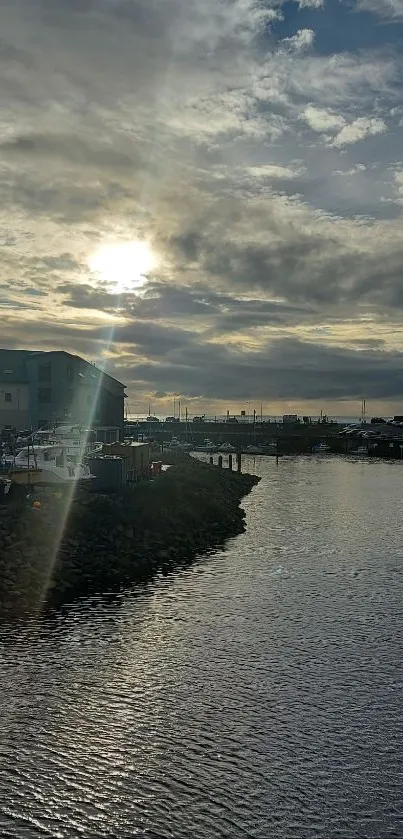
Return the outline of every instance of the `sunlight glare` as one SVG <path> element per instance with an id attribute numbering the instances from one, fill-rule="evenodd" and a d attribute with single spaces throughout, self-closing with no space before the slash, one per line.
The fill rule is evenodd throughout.
<path id="1" fill-rule="evenodd" d="M 99 279 L 107 284 L 109 290 L 117 294 L 142 288 L 147 281 L 148 275 L 155 265 L 156 261 L 149 244 L 145 241 L 137 240 L 106 244 L 100 247 L 89 259 L 89 268 Z"/>

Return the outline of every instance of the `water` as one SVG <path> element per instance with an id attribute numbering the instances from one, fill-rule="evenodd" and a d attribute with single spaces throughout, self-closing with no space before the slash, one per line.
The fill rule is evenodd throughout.
<path id="1" fill-rule="evenodd" d="M 219 553 L 198 561 L 194 566 L 123 595 L 81 602 L 39 623 L 2 630 L 0 642 L 0 837 L 12 838 L 125 839 L 131 837 L 190 839 L 337 839 L 383 839 L 402 836 L 403 727 L 402 708 L 403 533 L 402 514 L 403 464 L 322 458 L 282 459 L 277 468 L 274 459 L 249 461 L 264 478 L 245 501 L 248 530 Z"/>

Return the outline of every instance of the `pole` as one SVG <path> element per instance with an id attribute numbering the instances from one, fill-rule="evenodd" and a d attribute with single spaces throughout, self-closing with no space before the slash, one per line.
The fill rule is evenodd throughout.
<path id="1" fill-rule="evenodd" d="M 261 402 L 260 411 L 260 420 L 262 424 L 263 421 L 263 405 Z"/>
<path id="2" fill-rule="evenodd" d="M 181 420 L 181 403 L 179 399 L 178 404 L 178 413 L 179 423 Z"/>

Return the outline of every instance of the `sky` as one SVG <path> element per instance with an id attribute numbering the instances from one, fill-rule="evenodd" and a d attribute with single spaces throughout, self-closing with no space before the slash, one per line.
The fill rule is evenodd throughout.
<path id="1" fill-rule="evenodd" d="M 130 413 L 171 413 L 174 397 L 193 412 L 236 413 L 250 402 L 268 412 L 358 414 L 364 397 L 371 414 L 403 413 L 403 98 L 403 0 L 302 0 L 282 3 L 271 0 L 2 0 L 0 11 L 0 247 L 0 346 L 11 348 L 64 349 L 94 361 L 127 385 Z"/>

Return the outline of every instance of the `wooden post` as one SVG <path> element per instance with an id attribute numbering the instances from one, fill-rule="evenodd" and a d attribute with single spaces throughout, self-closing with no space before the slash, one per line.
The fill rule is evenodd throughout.
<path id="1" fill-rule="evenodd" d="M 241 473 L 242 463 L 242 457 L 241 452 L 237 452 L 237 469 L 238 473 Z"/>
<path id="2" fill-rule="evenodd" d="M 231 472 L 233 468 L 233 461 L 232 454 L 229 454 L 228 463 L 228 467 Z"/>
<path id="3" fill-rule="evenodd" d="M 221 469 L 222 468 L 223 460 L 223 459 L 222 455 L 219 455 L 218 460 L 218 465 Z"/>
<path id="4" fill-rule="evenodd" d="M 277 436 L 276 441 L 276 463 L 278 466 L 279 452 L 279 439 Z"/>
<path id="5" fill-rule="evenodd" d="M 212 465 L 214 464 L 214 460 L 213 456 L 210 456 L 209 461 L 211 466 Z"/>

